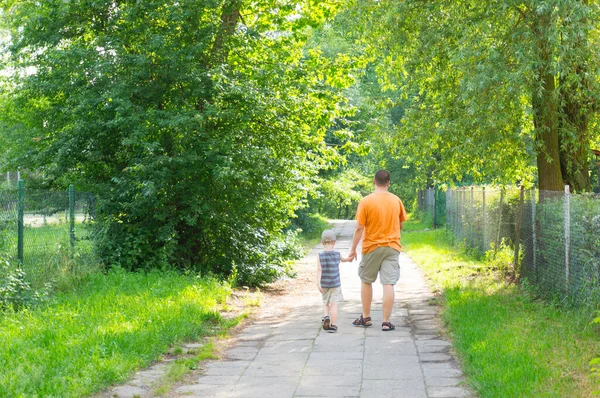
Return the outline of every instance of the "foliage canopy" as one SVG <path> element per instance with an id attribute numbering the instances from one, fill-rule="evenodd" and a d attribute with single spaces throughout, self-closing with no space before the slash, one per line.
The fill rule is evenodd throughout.
<path id="1" fill-rule="evenodd" d="M 344 68 L 335 68 L 317 52 L 303 53 L 303 47 L 311 30 L 335 12 L 335 2 L 267 0 L 248 2 L 239 0 L 123 1 L 25 1 L 3 1 L 5 24 L 11 35 L 9 66 L 15 71 L 7 78 L 13 90 L 4 107 L 4 123 L 11 146 L 4 160 L 40 172 L 48 184 L 60 186 L 75 180 L 81 188 L 99 193 L 97 233 L 102 256 L 108 264 L 118 263 L 130 269 L 155 266 L 169 262 L 183 266 L 202 265 L 202 270 L 226 275 L 236 272 L 240 281 L 255 283 L 278 276 L 279 270 L 274 264 L 294 254 L 281 232 L 310 189 L 314 175 L 335 152 L 322 143 L 325 131 L 343 111 L 342 99 L 333 88 L 344 86 Z"/>
<path id="2" fill-rule="evenodd" d="M 561 190 L 564 182 L 576 190 L 590 190 L 588 166 L 590 142 L 599 135 L 597 121 L 600 73 L 597 67 L 600 61 L 599 22 L 600 5 L 596 1 L 564 0 L 455 1 L 401 2 L 384 0 L 375 2 L 354 2 L 349 14 L 355 23 L 354 33 L 377 62 L 379 76 L 385 89 L 399 93 L 393 102 L 403 107 L 404 113 L 396 129 L 396 136 L 404 158 L 412 164 L 431 169 L 435 180 L 440 183 L 469 177 L 476 181 L 515 182 L 532 183 L 536 172 L 540 189 Z"/>

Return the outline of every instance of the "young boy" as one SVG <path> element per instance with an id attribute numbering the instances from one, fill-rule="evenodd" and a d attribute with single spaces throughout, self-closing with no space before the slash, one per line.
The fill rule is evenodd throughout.
<path id="1" fill-rule="evenodd" d="M 343 300 L 341 289 L 341 283 L 339 269 L 339 261 L 348 262 L 353 259 L 341 257 L 340 252 L 333 250 L 336 242 L 336 236 L 334 230 L 324 230 L 321 241 L 325 250 L 319 253 L 317 260 L 318 267 L 317 274 L 318 287 L 322 295 L 324 307 L 323 329 L 334 334 L 337 330 L 336 322 L 337 318 L 337 303 Z"/>

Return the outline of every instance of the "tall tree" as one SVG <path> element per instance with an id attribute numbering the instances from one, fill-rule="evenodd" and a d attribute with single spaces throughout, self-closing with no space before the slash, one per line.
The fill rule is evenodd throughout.
<path id="1" fill-rule="evenodd" d="M 373 52 L 383 59 L 379 69 L 381 80 L 388 88 L 401 91 L 408 107 L 396 133 L 400 142 L 410 153 L 415 164 L 430 164 L 435 171 L 435 178 L 442 181 L 469 175 L 480 181 L 531 181 L 535 164 L 539 186 L 543 190 L 561 190 L 565 182 L 579 192 L 590 188 L 588 166 L 590 142 L 598 133 L 590 122 L 597 113 L 597 98 L 600 91 L 597 67 L 600 57 L 598 38 L 600 6 L 597 2 L 574 0 L 503 0 L 482 2 L 466 1 L 395 2 L 396 1 L 354 2 L 355 17 Z"/>
<path id="2" fill-rule="evenodd" d="M 276 276 L 289 251 L 281 231 L 304 198 L 323 162 L 321 154 L 330 154 L 323 141 L 325 129 L 340 115 L 339 95 L 323 75 L 328 63 L 317 54 L 304 54 L 303 47 L 311 30 L 306 26 L 318 26 L 337 10 L 334 2 L 270 0 L 200 0 L 158 1 L 110 0 L 67 2 L 60 0 L 4 0 L 4 21 L 10 31 L 14 89 L 9 100 L 11 111 L 3 116 L 15 146 L 5 158 L 11 162 L 43 173 L 47 184 L 59 186 L 75 180 L 81 188 L 95 191 L 101 200 L 97 226 L 99 250 L 107 264 L 117 263 L 133 269 L 168 262 L 224 274 L 236 273 L 245 282 L 256 283 Z"/>

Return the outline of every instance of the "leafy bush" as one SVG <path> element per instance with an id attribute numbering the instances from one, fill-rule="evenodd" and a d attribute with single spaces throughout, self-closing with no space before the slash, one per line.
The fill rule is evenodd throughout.
<path id="1" fill-rule="evenodd" d="M 296 229 L 300 229 L 303 234 L 306 235 L 311 236 L 319 234 L 324 230 L 329 228 L 329 224 L 327 219 L 320 214 L 311 212 L 311 209 L 305 208 L 297 211 L 296 213 L 297 217 L 293 219 L 292 223 L 292 227 Z"/>
<path id="2" fill-rule="evenodd" d="M 58 186 L 74 181 L 82 189 L 98 194 L 95 234 L 99 254 L 107 265 L 119 265 L 129 270 L 159 268 L 170 264 L 228 277 L 237 270 L 240 281 L 256 283 L 285 271 L 285 261 L 295 256 L 289 242 L 281 233 L 312 187 L 314 178 L 333 153 L 323 142 L 324 131 L 343 113 L 340 86 L 350 83 L 343 63 L 324 60 L 317 51 L 306 53 L 301 51 L 309 33 L 305 26 L 321 24 L 336 8 L 305 0 L 297 7 L 275 7 L 268 2 L 220 2 L 204 0 L 178 2 L 176 6 L 166 8 L 163 1 L 121 2 L 108 7 L 106 2 L 65 3 L 58 7 L 32 7 L 22 2 L 6 11 L 6 26 L 10 31 L 12 59 L 25 62 L 15 68 L 36 64 L 36 75 L 20 75 L 4 111 L 10 130 L 14 163 L 43 172 L 44 179 Z M 322 73 L 330 71 L 341 79 L 321 79 Z M 231 28 L 242 23 L 240 15 L 247 15 L 244 29 Z M 29 57 L 41 50 L 45 57 Z M 70 32 L 79 32 L 75 41 Z M 51 21 L 40 25 L 31 21 Z M 283 271 L 274 270 L 282 263 Z"/>
<path id="3" fill-rule="evenodd" d="M 30 284 L 25 278 L 25 273 L 21 268 L 12 266 L 10 261 L 7 256 L 0 255 L 0 309 L 20 310 L 20 309 L 36 305 L 47 301 L 49 297 L 51 286 L 48 282 L 43 288 L 37 290 L 32 288 Z"/>
<path id="4" fill-rule="evenodd" d="M 491 244 L 491 249 L 485 253 L 485 263 L 493 269 L 500 272 L 504 276 L 513 279 L 517 278 L 520 273 L 519 264 L 523 257 L 524 249 L 521 249 L 519 255 L 518 263 L 516 265 L 514 259 L 515 251 L 508 238 L 502 238 L 502 239 L 498 248 L 494 247 L 494 243 Z"/>
<path id="5" fill-rule="evenodd" d="M 246 264 L 246 266 L 236 267 L 236 283 L 254 286 L 272 282 L 281 277 L 286 276 L 294 276 L 293 261 L 301 257 L 303 253 L 302 249 L 296 242 L 297 231 L 290 231 L 278 239 L 273 241 L 264 249 L 256 245 L 245 251 L 239 250 L 246 255 L 239 259 L 240 264 Z M 252 267 L 247 265 L 252 263 Z"/>

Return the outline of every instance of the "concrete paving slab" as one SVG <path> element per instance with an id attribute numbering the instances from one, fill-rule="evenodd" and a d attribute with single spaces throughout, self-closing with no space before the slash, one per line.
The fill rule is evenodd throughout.
<path id="1" fill-rule="evenodd" d="M 351 375 L 339 375 L 335 377 L 332 377 L 328 375 L 320 375 L 316 376 L 308 375 L 304 375 L 301 380 L 301 384 L 302 383 L 313 385 L 317 385 L 344 386 L 356 386 L 360 387 L 362 383 L 362 379 L 359 377 L 355 377 Z"/>
<path id="2" fill-rule="evenodd" d="M 261 398 L 265 397 L 280 398 L 292 397 L 296 389 L 300 379 L 296 377 L 280 377 L 274 378 L 268 377 L 244 376 L 233 388 L 230 393 L 229 396 L 233 398 Z"/>
<path id="3" fill-rule="evenodd" d="M 361 352 L 356 351 L 336 352 L 321 352 L 313 351 L 310 355 L 309 360 L 309 364 L 312 361 L 319 361 L 325 363 L 330 360 L 337 360 L 341 359 L 348 360 L 362 360 L 365 355 Z"/>
<path id="4" fill-rule="evenodd" d="M 459 377 L 450 377 L 432 378 L 430 377 L 425 380 L 426 387 L 456 387 L 464 383 L 463 379 Z"/>
<path id="5" fill-rule="evenodd" d="M 461 370 L 456 368 L 451 363 L 447 362 L 445 363 L 422 363 L 421 367 L 422 367 L 425 378 L 456 377 L 462 376 Z"/>
<path id="6" fill-rule="evenodd" d="M 412 363 L 404 364 L 400 366 L 390 366 L 385 364 L 366 366 L 363 369 L 363 380 L 406 380 L 419 379 L 423 378 L 423 374 L 418 364 Z"/>
<path id="7" fill-rule="evenodd" d="M 217 376 L 213 376 L 203 375 L 198 378 L 198 384 L 211 385 L 226 385 L 228 386 L 236 384 L 240 377 L 241 376 L 225 376 L 221 375 Z"/>
<path id="8" fill-rule="evenodd" d="M 314 344 L 314 340 L 273 340 L 269 341 L 266 341 L 263 346 L 260 350 L 259 354 L 269 354 L 282 353 L 286 354 L 301 353 L 310 353 Z"/>
<path id="9" fill-rule="evenodd" d="M 188 397 L 229 397 L 233 389 L 233 386 L 210 385 L 202 384 L 191 384 L 193 385 L 183 386 L 176 389 L 176 393 Z"/>
<path id="10" fill-rule="evenodd" d="M 383 380 L 364 380 L 361 389 L 361 397 L 394 398 L 427 398 L 426 390 L 425 389 L 422 378 L 416 378 L 414 379 L 409 379 L 399 380 L 395 379 Z"/>
<path id="11" fill-rule="evenodd" d="M 204 371 L 204 375 L 217 376 L 241 376 L 244 372 L 251 362 L 249 361 L 221 361 L 219 362 L 211 362 L 206 365 L 206 369 Z"/>
<path id="12" fill-rule="evenodd" d="M 332 376 L 332 377 L 342 375 L 352 375 L 358 378 L 362 377 L 363 368 L 362 361 L 358 360 L 346 360 L 348 361 L 340 362 L 334 367 L 327 364 L 322 364 L 309 366 L 307 365 L 304 369 L 303 375 L 308 376 L 317 376 L 326 374 Z"/>
<path id="13" fill-rule="evenodd" d="M 408 365 L 419 366 L 419 356 L 415 355 L 405 355 L 387 354 L 383 354 L 373 355 L 365 354 L 363 359 L 363 363 L 365 367 L 376 366 L 388 366 L 392 367 L 403 366 Z"/>
<path id="14" fill-rule="evenodd" d="M 459 387 L 431 387 L 427 388 L 429 398 L 456 398 L 471 397 L 472 395 L 464 389 Z"/>
<path id="15" fill-rule="evenodd" d="M 349 395 L 354 396 L 358 396 L 360 392 L 360 384 L 356 385 L 335 386 L 326 384 L 313 384 L 309 382 L 304 382 L 303 379 L 295 392 L 295 396 L 309 397 L 314 396 L 340 397 L 344 397 Z"/>
<path id="16" fill-rule="evenodd" d="M 419 359 L 420 357 L 421 362 L 445 362 L 453 360 L 451 359 L 453 358 L 449 355 L 444 353 L 421 353 L 423 354 L 419 354 Z"/>
<path id="17" fill-rule="evenodd" d="M 451 346 L 445 345 L 429 345 L 421 346 L 417 345 L 417 349 L 420 354 L 425 353 L 448 353 L 450 350 Z"/>

